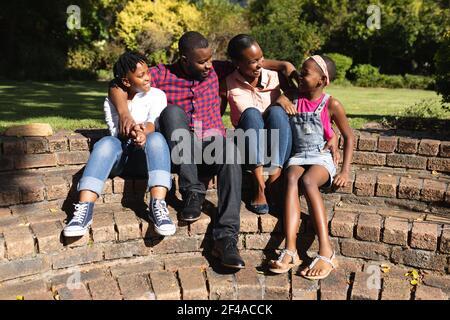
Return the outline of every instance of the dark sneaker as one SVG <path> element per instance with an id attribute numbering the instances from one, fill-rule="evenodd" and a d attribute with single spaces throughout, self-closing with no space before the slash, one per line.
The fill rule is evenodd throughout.
<path id="1" fill-rule="evenodd" d="M 225 237 L 227 238 L 220 239 L 215 241 L 214 248 L 212 254 L 218 258 L 223 266 L 236 269 L 241 269 L 245 268 L 245 263 L 239 253 L 237 246 L 237 239 L 234 237 Z"/>
<path id="2" fill-rule="evenodd" d="M 155 232 L 163 236 L 169 236 L 174 234 L 176 230 L 176 226 L 172 221 L 169 216 L 169 212 L 165 200 L 151 199 L 149 206 L 149 219 L 153 222 L 154 226 Z"/>
<path id="3" fill-rule="evenodd" d="M 62 234 L 66 237 L 80 237 L 86 234 L 86 232 L 92 223 L 94 202 L 80 202 L 74 205 L 75 209 L 73 217 L 69 223 L 65 227 Z"/>
<path id="4" fill-rule="evenodd" d="M 183 196 L 184 203 L 184 207 L 181 213 L 181 217 L 180 218 L 181 220 L 191 222 L 195 221 L 199 219 L 201 214 L 201 208 L 205 198 L 204 194 L 198 192 L 192 191 L 193 192 L 188 192 L 186 193 L 186 197 Z"/>

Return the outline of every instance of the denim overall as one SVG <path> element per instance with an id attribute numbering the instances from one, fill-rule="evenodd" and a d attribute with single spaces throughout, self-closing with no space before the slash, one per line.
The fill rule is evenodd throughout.
<path id="1" fill-rule="evenodd" d="M 325 107 L 331 95 L 326 94 L 314 112 L 308 112 L 298 113 L 294 116 L 290 118 L 290 123 L 292 131 L 293 140 L 292 151 L 292 156 L 289 160 L 287 166 L 294 165 L 298 165 L 302 166 L 307 165 L 321 165 L 326 168 L 330 175 L 328 186 L 331 185 L 336 169 L 330 151 L 322 151 L 326 143 L 324 136 L 324 130 L 321 118 L 321 113 Z M 297 105 L 297 100 L 293 102 Z"/>

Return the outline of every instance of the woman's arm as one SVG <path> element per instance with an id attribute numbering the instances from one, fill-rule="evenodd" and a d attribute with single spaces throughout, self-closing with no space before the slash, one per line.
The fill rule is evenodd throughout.
<path id="1" fill-rule="evenodd" d="M 221 116 L 223 116 L 226 110 L 226 108 L 228 103 L 226 79 L 221 79 L 219 82 L 219 95 L 221 99 Z"/>
<path id="2" fill-rule="evenodd" d="M 329 104 L 329 111 L 331 120 L 336 124 L 344 139 L 344 144 L 343 161 L 340 173 L 335 177 L 334 184 L 338 187 L 345 187 L 349 178 L 351 168 L 351 164 L 353 155 L 354 139 L 354 135 L 352 130 L 350 126 L 344 109 L 341 103 L 336 99 L 332 98 Z"/>

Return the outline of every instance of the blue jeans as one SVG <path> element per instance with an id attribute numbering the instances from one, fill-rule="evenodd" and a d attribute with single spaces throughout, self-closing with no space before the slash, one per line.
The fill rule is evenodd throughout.
<path id="1" fill-rule="evenodd" d="M 169 149 L 165 139 L 161 133 L 154 132 L 147 135 L 146 142 L 144 149 L 140 149 L 132 144 L 128 145 L 116 137 L 110 136 L 104 137 L 95 144 L 78 185 L 78 191 L 87 190 L 94 192 L 100 196 L 107 178 L 123 174 L 129 176 L 148 176 L 148 187 L 160 186 L 171 189 L 171 177 L 170 168 L 171 162 Z"/>
<path id="2" fill-rule="evenodd" d="M 271 165 L 282 168 L 290 156 L 292 145 L 292 134 L 289 122 L 289 118 L 283 107 L 275 105 L 268 108 L 263 114 L 257 109 L 252 107 L 245 110 L 241 115 L 237 128 L 243 129 L 245 131 L 252 129 L 256 130 L 257 143 L 249 143 L 248 139 L 246 139 L 245 148 L 246 146 L 246 164 L 256 164 L 256 167 L 267 164 L 264 159 L 264 157 L 266 150 L 266 144 L 263 138 L 264 136 L 259 134 L 260 130 L 264 129 L 268 129 L 267 142 L 267 150 L 272 150 L 274 153 L 269 152 L 271 159 Z M 273 151 L 271 144 L 271 129 L 279 129 L 279 140 L 277 141 L 277 146 L 273 146 Z M 247 159 L 256 159 L 256 163 L 249 163 Z"/>

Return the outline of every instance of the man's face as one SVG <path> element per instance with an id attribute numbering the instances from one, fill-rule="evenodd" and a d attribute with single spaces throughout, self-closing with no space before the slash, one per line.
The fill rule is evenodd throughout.
<path id="1" fill-rule="evenodd" d="M 206 79 L 212 67 L 212 52 L 211 48 L 207 47 L 208 48 L 198 48 L 193 50 L 186 54 L 186 56 L 182 56 L 181 61 L 184 67 L 185 72 L 191 77 L 195 79 L 200 81 Z"/>

